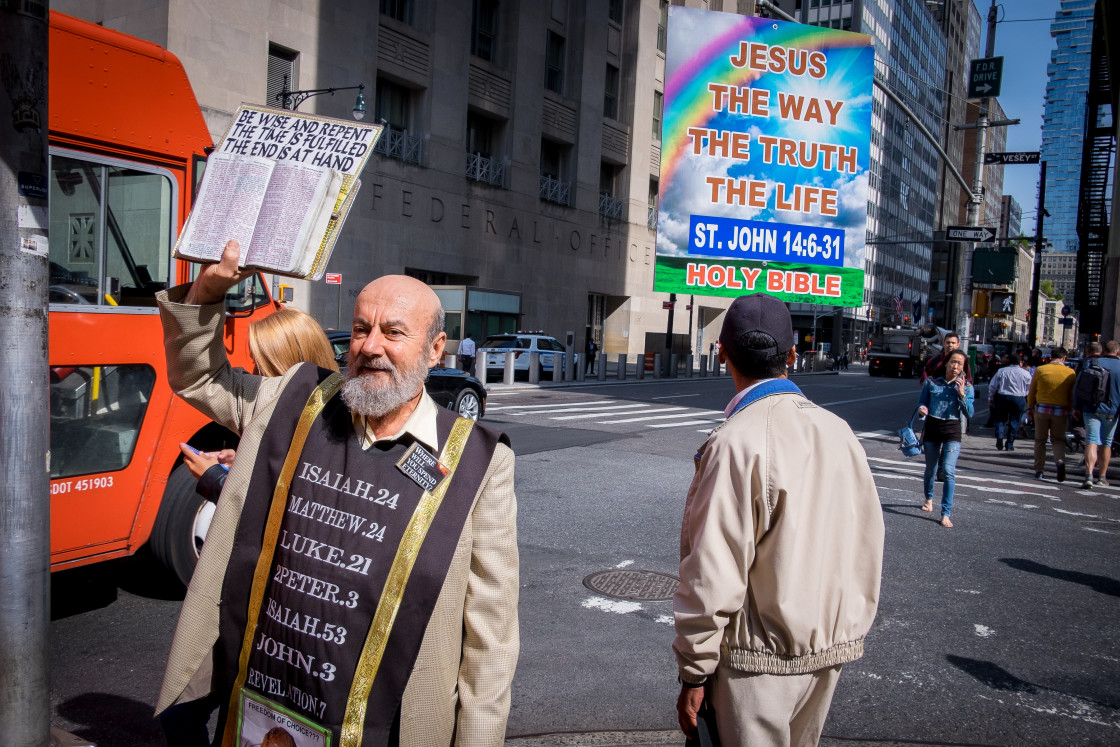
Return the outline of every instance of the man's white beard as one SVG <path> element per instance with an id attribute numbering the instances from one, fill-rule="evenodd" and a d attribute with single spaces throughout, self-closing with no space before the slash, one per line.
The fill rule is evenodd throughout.
<path id="1" fill-rule="evenodd" d="M 392 413 L 417 395 L 425 383 L 428 373 L 425 357 L 420 355 L 413 366 L 398 369 L 386 358 L 370 360 L 361 355 L 347 368 L 346 379 L 341 390 L 342 400 L 352 412 L 368 417 L 382 418 Z M 388 371 L 390 375 L 389 383 L 380 383 L 377 375 L 358 375 L 358 372 L 370 362 L 373 368 Z"/>

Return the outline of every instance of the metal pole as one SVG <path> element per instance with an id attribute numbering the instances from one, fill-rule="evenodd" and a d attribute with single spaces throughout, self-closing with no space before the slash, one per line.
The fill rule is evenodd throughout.
<path id="1" fill-rule="evenodd" d="M 670 293 L 670 307 L 668 311 L 666 332 L 665 349 L 662 361 L 665 368 L 662 374 L 667 379 L 670 375 L 668 367 L 671 361 L 672 345 L 672 336 L 674 321 L 675 303 L 677 298 L 675 293 Z"/>
<path id="2" fill-rule="evenodd" d="M 1036 332 L 1042 258 L 1043 242 L 1043 228 L 1045 211 L 1046 161 L 1040 161 L 1040 179 L 1038 209 L 1036 224 L 1036 241 L 1032 283 L 1029 332 L 1029 343 L 1032 349 L 1036 346 L 1037 338 Z"/>
<path id="3" fill-rule="evenodd" d="M 0 240 L 0 273 L 5 289 L 0 298 L 0 393 L 0 515 L 0 670 L 0 742 L 17 747 L 45 747 L 49 742 L 50 716 L 48 655 L 49 615 L 49 487 L 48 348 L 47 288 L 48 284 L 48 204 L 45 189 L 49 184 L 47 152 L 48 122 L 48 22 L 45 3 L 0 3 L 0 59 L 6 60 L 5 85 L 8 95 L 0 97 Z M 16 118 L 15 101 L 31 110 Z"/>
<path id="4" fill-rule="evenodd" d="M 978 118 L 976 123 L 977 135 L 973 176 L 973 185 L 969 190 L 972 196 L 968 203 L 967 210 L 966 224 L 970 226 L 979 226 L 983 204 L 984 158 L 986 150 L 988 129 L 990 125 L 989 115 L 990 100 L 987 96 L 981 99 Z M 963 292 L 959 294 L 957 331 L 962 335 L 963 347 L 967 348 L 973 302 L 971 295 L 966 298 Z M 988 16 L 988 22 L 985 57 L 994 56 L 998 12 L 995 0 L 991 0 Z M 965 264 L 966 268 L 970 266 L 968 260 L 975 252 L 976 244 L 970 242 Z"/>

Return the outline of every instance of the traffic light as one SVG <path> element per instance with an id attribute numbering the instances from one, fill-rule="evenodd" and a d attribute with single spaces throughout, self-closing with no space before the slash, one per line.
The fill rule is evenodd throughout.
<path id="1" fill-rule="evenodd" d="M 904 316 L 904 323 L 906 324 L 910 324 L 911 320 L 911 317 L 909 316 Z"/>
<path id="2" fill-rule="evenodd" d="M 876 311 L 873 307 L 871 310 L 870 308 L 869 314 L 871 319 L 874 319 L 876 315 Z"/>

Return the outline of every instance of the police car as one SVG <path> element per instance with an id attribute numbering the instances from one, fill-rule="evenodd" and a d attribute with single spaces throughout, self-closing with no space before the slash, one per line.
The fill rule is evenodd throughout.
<path id="1" fill-rule="evenodd" d="M 538 371 L 540 380 L 552 380 L 554 364 L 559 365 L 563 371 L 566 354 L 565 346 L 555 338 L 536 331 L 519 331 L 514 333 L 491 335 L 478 347 L 478 354 L 485 363 L 488 381 L 501 380 L 504 373 L 506 353 L 512 350 L 515 354 L 514 363 L 515 374 L 523 371 L 528 377 L 531 353 L 539 353 Z M 579 355 L 574 353 L 575 366 L 579 361 Z"/>

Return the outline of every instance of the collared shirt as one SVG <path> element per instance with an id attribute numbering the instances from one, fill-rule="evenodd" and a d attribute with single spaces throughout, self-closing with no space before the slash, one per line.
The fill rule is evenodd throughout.
<path id="1" fill-rule="evenodd" d="M 400 430 L 391 436 L 377 438 L 367 417 L 356 413 L 352 413 L 352 421 L 356 435 L 363 450 L 368 450 L 375 442 L 399 441 L 406 433 L 425 446 L 434 454 L 438 454 L 437 417 L 438 406 L 425 390 L 415 409 Z"/>
<path id="2" fill-rule="evenodd" d="M 1009 365 L 999 369 L 993 377 L 988 389 L 992 395 L 997 393 L 1007 396 L 1026 397 L 1029 392 L 1032 376 L 1027 369 L 1017 365 Z"/>
<path id="3" fill-rule="evenodd" d="M 474 356 L 476 352 L 476 343 L 469 337 L 459 342 L 458 354 L 464 356 Z"/>
<path id="4" fill-rule="evenodd" d="M 762 379 L 742 390 L 735 395 L 724 410 L 724 414 L 725 418 L 729 417 L 739 403 L 751 390 L 765 382 L 774 379 Z"/>

